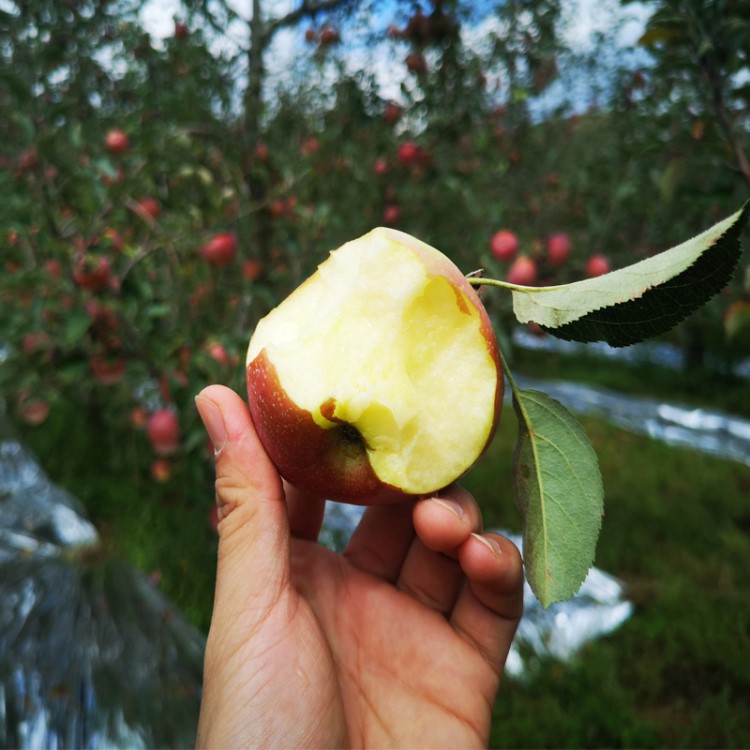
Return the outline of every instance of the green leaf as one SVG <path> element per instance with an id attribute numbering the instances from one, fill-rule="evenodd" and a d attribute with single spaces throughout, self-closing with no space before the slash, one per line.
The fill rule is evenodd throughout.
<path id="1" fill-rule="evenodd" d="M 30 88 L 21 76 L 9 70 L 0 70 L 0 84 L 4 84 L 12 94 L 16 97 L 17 101 L 24 103 L 28 102 L 31 98 L 31 92 Z"/>
<path id="2" fill-rule="evenodd" d="M 741 254 L 740 234 L 750 214 L 750 201 L 741 210 L 685 243 L 629 266 L 602 276 L 566 285 L 542 288 L 525 287 L 513 289 L 513 311 L 520 323 L 536 322 L 555 337 L 583 342 L 605 341 L 613 346 L 626 346 L 666 332 L 704 304 L 730 281 Z"/>
<path id="3" fill-rule="evenodd" d="M 642 46 L 652 46 L 664 42 L 668 42 L 676 38 L 684 37 L 684 33 L 681 29 L 675 28 L 659 27 L 655 27 L 647 30 L 640 38 L 637 43 Z"/>
<path id="4" fill-rule="evenodd" d="M 513 460 L 515 501 L 524 519 L 524 559 L 527 579 L 533 591 L 543 606 L 569 598 L 578 590 L 593 563 L 603 510 L 603 485 L 596 454 L 584 429 L 575 417 L 561 404 L 542 391 L 515 389 L 513 401 L 519 424 L 519 433 Z"/>
<path id="5" fill-rule="evenodd" d="M 74 311 L 66 318 L 63 336 L 64 345 L 71 346 L 77 343 L 87 331 L 91 324 L 91 319 L 84 311 Z"/>

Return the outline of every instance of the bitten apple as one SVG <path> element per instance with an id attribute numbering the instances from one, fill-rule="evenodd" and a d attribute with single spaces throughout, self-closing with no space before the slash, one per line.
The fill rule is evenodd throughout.
<path id="1" fill-rule="evenodd" d="M 247 359 L 248 400 L 260 440 L 286 480 L 320 497 L 362 504 L 376 504 L 435 492 L 459 478 L 474 464 L 493 436 L 501 411 L 503 384 L 500 355 L 491 322 L 475 291 L 449 258 L 416 238 L 393 229 L 378 228 L 332 252 L 315 273 L 258 324 L 249 344 Z"/>

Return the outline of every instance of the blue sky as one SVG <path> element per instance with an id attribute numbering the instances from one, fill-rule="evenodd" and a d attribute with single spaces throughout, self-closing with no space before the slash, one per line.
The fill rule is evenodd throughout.
<path id="1" fill-rule="evenodd" d="M 643 3 L 631 3 L 624 9 L 618 0 L 563 0 L 564 16 L 564 39 L 573 50 L 584 52 L 590 49 L 593 35 L 598 32 L 608 32 L 619 25 L 619 30 L 614 47 L 621 49 L 633 44 L 641 36 L 649 11 Z M 365 69 L 374 72 L 385 98 L 398 98 L 399 86 L 406 74 L 403 66 L 394 66 L 392 56 L 377 50 L 367 49 L 353 50 L 346 60 L 351 69 Z M 298 58 L 300 49 L 305 47 L 301 29 L 288 29 L 277 34 L 267 59 L 270 82 L 282 82 Z M 141 20 L 155 39 L 171 36 L 174 31 L 173 17 L 180 15 L 180 0 L 146 0 L 141 10 Z M 247 24 L 238 24 L 227 29 L 224 37 L 215 39 L 216 47 L 235 51 L 247 44 Z M 474 27 L 464 26 L 465 42 L 479 44 L 496 22 L 490 17 Z M 274 0 L 266 3 L 266 7 L 272 7 L 275 15 L 282 15 L 298 5 L 299 0 Z M 229 4 L 245 19 L 250 17 L 251 0 L 228 0 Z M 377 24 L 383 26 L 382 17 Z"/>

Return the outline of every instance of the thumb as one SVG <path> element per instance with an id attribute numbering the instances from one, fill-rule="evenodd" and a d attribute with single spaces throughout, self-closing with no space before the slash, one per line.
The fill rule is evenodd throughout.
<path id="1" fill-rule="evenodd" d="M 216 498 L 219 508 L 219 541 L 214 609 L 214 617 L 228 618 L 228 626 L 240 619 L 246 621 L 259 616 L 289 583 L 289 525 L 281 478 L 261 445 L 248 408 L 240 396 L 227 387 L 212 384 L 196 395 L 196 406 L 214 447 L 216 467 Z"/>

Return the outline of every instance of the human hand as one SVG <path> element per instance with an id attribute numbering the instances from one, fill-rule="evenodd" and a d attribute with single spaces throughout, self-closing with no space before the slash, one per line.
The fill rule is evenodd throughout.
<path id="1" fill-rule="evenodd" d="M 248 408 L 237 394 L 222 386 L 209 386 L 195 399 L 216 451 L 216 489 L 219 512 L 218 568 L 213 615 L 206 651 L 203 695 L 197 741 L 198 747 L 456 747 L 487 746 L 493 707 L 507 654 L 523 609 L 522 562 L 516 546 L 498 534 L 481 534 L 481 516 L 475 500 L 461 487 L 451 486 L 436 497 L 367 508 L 343 555 L 335 553 L 316 543 L 326 503 L 285 485 L 259 442 Z"/>

